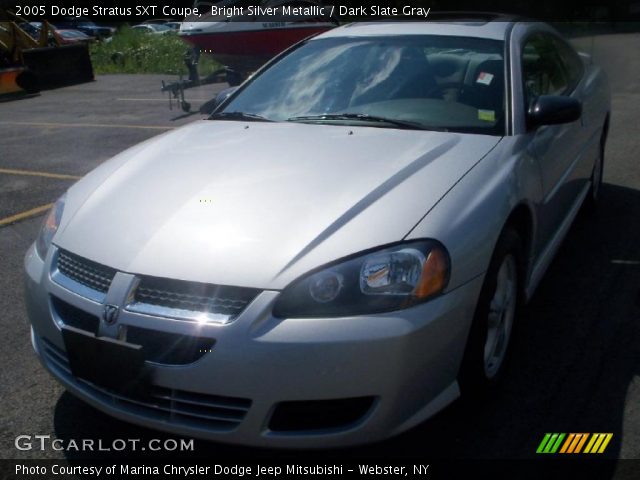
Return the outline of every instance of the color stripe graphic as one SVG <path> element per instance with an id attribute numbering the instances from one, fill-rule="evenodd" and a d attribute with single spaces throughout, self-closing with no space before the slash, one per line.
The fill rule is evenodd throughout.
<path id="1" fill-rule="evenodd" d="M 603 453 L 613 437 L 613 433 L 546 433 L 538 446 L 536 453 L 541 454 L 553 454 L 557 453 L 564 454 L 577 454 L 581 453 L 590 454 L 599 454 Z"/>

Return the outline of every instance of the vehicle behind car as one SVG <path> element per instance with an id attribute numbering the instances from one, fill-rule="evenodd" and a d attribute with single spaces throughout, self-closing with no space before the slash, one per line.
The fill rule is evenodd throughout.
<path id="1" fill-rule="evenodd" d="M 91 37 L 98 39 L 104 39 L 110 37 L 115 30 L 114 28 L 105 26 L 100 26 L 94 23 L 94 22 L 82 17 L 66 17 L 66 18 L 56 21 L 55 25 L 57 29 L 77 30 Z"/>

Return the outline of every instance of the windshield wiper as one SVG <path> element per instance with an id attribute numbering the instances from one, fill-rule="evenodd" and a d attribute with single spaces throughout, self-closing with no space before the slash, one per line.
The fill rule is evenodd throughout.
<path id="1" fill-rule="evenodd" d="M 217 119 L 226 120 L 233 120 L 256 121 L 270 122 L 273 121 L 257 114 L 235 111 L 231 112 L 220 112 L 212 114 L 209 118 L 211 120 Z"/>
<path id="2" fill-rule="evenodd" d="M 289 118 L 288 121 L 294 122 L 298 121 L 302 122 L 311 121 L 353 120 L 376 123 L 385 123 L 400 128 L 418 130 L 431 130 L 446 131 L 446 129 L 430 128 L 416 122 L 394 119 L 366 114 L 360 113 L 342 113 L 340 114 L 325 114 L 319 115 L 297 116 Z"/>

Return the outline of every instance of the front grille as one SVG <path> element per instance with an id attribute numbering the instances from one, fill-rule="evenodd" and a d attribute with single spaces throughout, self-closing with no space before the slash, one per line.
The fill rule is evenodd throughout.
<path id="1" fill-rule="evenodd" d="M 210 338 L 167 332 L 133 326 L 126 326 L 126 335 L 124 340 L 131 344 L 142 345 L 146 361 L 168 365 L 186 365 L 196 361 L 212 350 L 216 340 Z M 61 323 L 97 335 L 99 328 L 99 318 L 56 297 L 51 295 L 51 302 L 53 310 Z"/>
<path id="2" fill-rule="evenodd" d="M 42 352 L 48 365 L 60 376 L 92 397 L 97 398 L 113 407 L 123 410 L 131 414 L 143 416 L 150 419 L 176 425 L 205 430 L 229 431 L 238 427 L 245 417 L 253 402 L 249 399 L 212 395 L 173 389 L 157 386 L 152 386 L 148 394 L 140 398 L 123 395 L 73 376 L 71 371 L 66 353 L 45 339 L 40 337 L 40 343 L 43 347 Z"/>
<path id="3" fill-rule="evenodd" d="M 127 326 L 126 341 L 136 345 L 142 345 L 146 361 L 168 365 L 184 365 L 192 363 L 196 361 L 212 350 L 215 343 L 215 339 L 154 330 L 132 326 Z"/>
<path id="4" fill-rule="evenodd" d="M 63 275 L 89 288 L 103 293 L 107 292 L 116 273 L 116 270 L 99 264 L 63 250 L 59 250 L 57 257 L 57 269 Z"/>
<path id="5" fill-rule="evenodd" d="M 145 309 L 143 305 L 158 307 L 165 309 L 164 316 L 193 319 L 198 319 L 200 315 L 222 316 L 226 320 L 232 319 L 240 314 L 255 297 L 259 294 L 261 290 L 241 287 L 232 287 L 150 277 L 142 277 L 135 291 L 133 303 L 126 308 L 130 310 L 147 313 L 163 315 L 162 311 L 157 309 Z"/>
<path id="6" fill-rule="evenodd" d="M 53 296 L 51 296 L 51 302 L 53 310 L 63 324 L 89 332 L 97 336 L 99 325 L 99 318 Z"/>

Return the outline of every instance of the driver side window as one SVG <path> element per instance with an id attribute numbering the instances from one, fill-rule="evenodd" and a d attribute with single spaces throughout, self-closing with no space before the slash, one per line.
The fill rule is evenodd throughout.
<path id="1" fill-rule="evenodd" d="M 539 33 L 531 36 L 525 43 L 523 48 L 522 61 L 525 102 L 526 109 L 534 99 L 541 95 L 560 95 L 566 92 L 569 86 L 569 82 L 556 44 L 550 35 Z"/>

